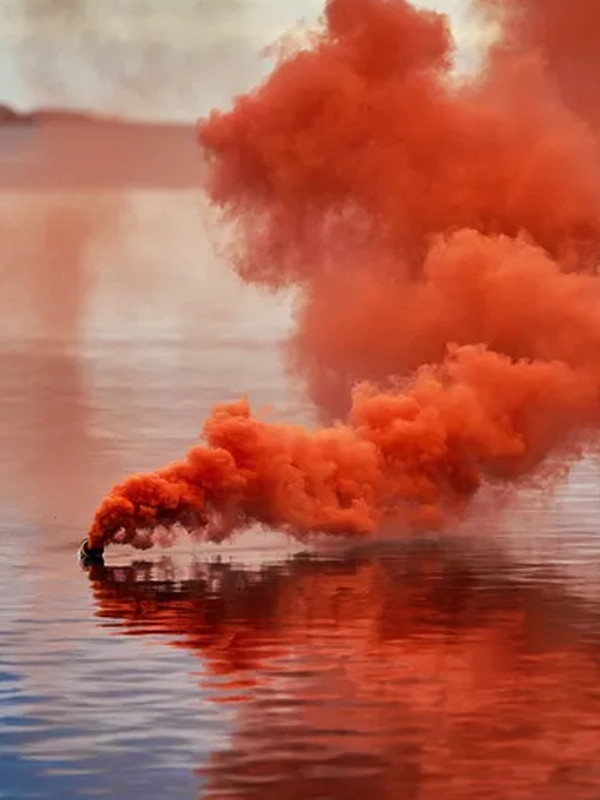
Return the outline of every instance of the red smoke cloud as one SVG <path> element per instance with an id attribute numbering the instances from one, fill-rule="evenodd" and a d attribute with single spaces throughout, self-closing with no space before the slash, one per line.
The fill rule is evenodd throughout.
<path id="1" fill-rule="evenodd" d="M 497 55 L 510 57 L 516 53 L 536 50 L 561 97 L 573 110 L 591 123 L 597 128 L 600 123 L 600 91 L 596 77 L 600 71 L 600 4 L 595 0 L 512 0 L 475 0 L 479 7 L 490 17 L 501 25 L 503 33 Z"/>
<path id="2" fill-rule="evenodd" d="M 509 58 L 507 44 L 529 41 L 515 34 L 516 14 L 507 25 L 505 54 L 490 59 L 487 72 L 461 84 L 450 76 L 452 45 L 445 18 L 398 0 L 328 0 L 322 26 L 307 46 L 284 56 L 268 80 L 225 112 L 215 112 L 198 126 L 199 141 L 208 158 L 210 196 L 237 225 L 238 269 L 243 278 L 275 288 L 292 284 L 298 288 L 297 332 L 291 345 L 291 367 L 306 379 L 312 396 L 327 418 L 347 414 L 346 424 L 315 431 L 265 424 L 252 417 L 245 402 L 217 408 L 203 429 L 207 446 L 195 446 L 183 461 L 151 475 L 133 477 L 114 489 L 101 506 L 90 532 L 90 545 L 100 547 L 114 539 L 148 547 L 153 541 L 146 531 L 175 520 L 220 537 L 253 519 L 304 536 L 314 532 L 372 534 L 384 520 L 436 522 L 463 507 L 484 479 L 513 479 L 538 469 L 552 450 L 565 447 L 598 422 L 600 317 L 600 287 L 595 270 L 600 242 L 600 188 L 597 141 L 591 128 L 558 98 L 543 62 L 520 45 Z"/>

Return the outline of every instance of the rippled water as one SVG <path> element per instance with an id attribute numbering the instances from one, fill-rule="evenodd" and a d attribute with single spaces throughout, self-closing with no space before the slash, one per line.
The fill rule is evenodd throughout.
<path id="1" fill-rule="evenodd" d="M 512 503 L 500 519 L 481 502 L 470 524 L 435 541 L 402 539 L 368 547 L 321 546 L 310 553 L 274 534 L 252 531 L 224 549 L 195 549 L 184 540 L 171 552 L 142 556 L 115 549 L 104 568 L 81 571 L 74 553 L 100 497 L 111 484 L 131 470 L 152 468 L 186 451 L 212 403 L 247 392 L 257 408 L 273 403 L 285 419 L 310 420 L 301 395 L 285 379 L 280 346 L 288 325 L 290 303 L 241 287 L 215 257 L 208 243 L 206 209 L 196 193 L 104 195 L 4 195 L 0 203 L 3 225 L 0 378 L 0 796 L 8 798 L 234 798 L 342 800 L 367 796 L 398 799 L 597 800 L 600 796 L 600 616 L 597 476 L 590 466 L 580 470 L 551 504 L 532 494 Z"/>

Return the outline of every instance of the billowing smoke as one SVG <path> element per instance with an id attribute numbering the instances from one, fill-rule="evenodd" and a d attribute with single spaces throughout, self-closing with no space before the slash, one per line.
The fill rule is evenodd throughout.
<path id="1" fill-rule="evenodd" d="M 205 536 L 222 537 L 255 520 L 303 537 L 319 532 L 372 536 L 383 524 L 438 524 L 463 509 L 484 481 L 514 481 L 545 469 L 550 453 L 567 460 L 577 456 L 598 425 L 600 317 L 600 285 L 596 273 L 600 235 L 599 148 L 592 124 L 557 86 L 556 48 L 542 53 L 531 32 L 534 13 L 516 13 L 508 0 L 497 9 L 503 32 L 482 73 L 458 82 L 451 75 L 453 45 L 446 17 L 412 7 L 406 0 L 328 0 L 321 26 L 306 43 L 286 52 L 269 78 L 223 113 L 216 111 L 198 124 L 198 140 L 209 160 L 209 194 L 236 229 L 236 268 L 244 279 L 276 289 L 295 286 L 298 294 L 297 328 L 290 346 L 290 369 L 304 379 L 325 421 L 345 420 L 317 431 L 260 422 L 243 401 L 217 408 L 204 427 L 205 443 L 192 448 L 185 459 L 150 475 L 134 476 L 115 488 L 101 505 L 90 532 L 89 543 L 97 549 L 114 540 L 150 547 L 155 526 L 179 522 Z"/>

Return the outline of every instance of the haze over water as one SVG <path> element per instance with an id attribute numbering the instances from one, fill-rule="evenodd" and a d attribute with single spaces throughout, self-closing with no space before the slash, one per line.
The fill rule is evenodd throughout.
<path id="1" fill-rule="evenodd" d="M 369 793 L 384 798 L 595 800 L 600 796 L 600 548 L 597 542 L 597 471 L 584 462 L 550 502 L 533 491 L 512 499 L 503 516 L 491 523 L 484 496 L 462 528 L 424 540 L 403 539 L 369 547 L 327 545 L 311 552 L 275 533 L 251 530 L 225 547 L 195 547 L 184 539 L 175 549 L 142 554 L 114 548 L 105 567 L 82 572 L 74 554 L 100 498 L 113 483 L 133 471 L 152 469 L 185 452 L 214 403 L 248 394 L 254 408 L 273 407 L 284 421 L 311 422 L 312 408 L 284 372 L 282 348 L 290 324 L 291 300 L 243 286 L 212 249 L 207 202 L 195 186 L 164 187 L 163 164 L 147 162 L 155 187 L 5 188 L 1 195 L 0 330 L 0 798 L 232 798 L 349 800 Z M 305 12 L 312 15 L 321 4 L 280 4 L 222 3 L 222 12 L 211 11 L 194 66 L 220 64 L 187 98 L 172 99 L 167 78 L 147 114 L 186 122 L 254 81 L 252 52 Z M 68 80 L 69 67 L 45 85 L 18 62 L 24 32 L 13 23 L 12 81 L 2 86 L 10 103 L 86 106 L 108 114 L 127 111 L 119 93 Z M 39 158 L 35 142 L 10 144 L 23 160 Z M 244 48 L 232 45 L 237 28 L 250 31 Z M 133 80 L 137 114 L 145 110 Z"/>

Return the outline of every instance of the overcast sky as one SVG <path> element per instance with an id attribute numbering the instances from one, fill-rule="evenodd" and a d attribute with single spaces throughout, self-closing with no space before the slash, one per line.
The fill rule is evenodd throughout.
<path id="1" fill-rule="evenodd" d="M 249 88 L 268 67 L 259 52 L 301 20 L 316 20 L 325 0 L 144 0 L 0 0 L 0 101 L 24 108 L 45 105 L 86 108 L 138 117 L 190 120 L 216 105 L 222 105 L 233 94 Z M 461 49 L 459 65 L 472 62 L 481 33 L 467 18 L 468 0 L 420 0 L 422 4 L 450 14 Z"/>

